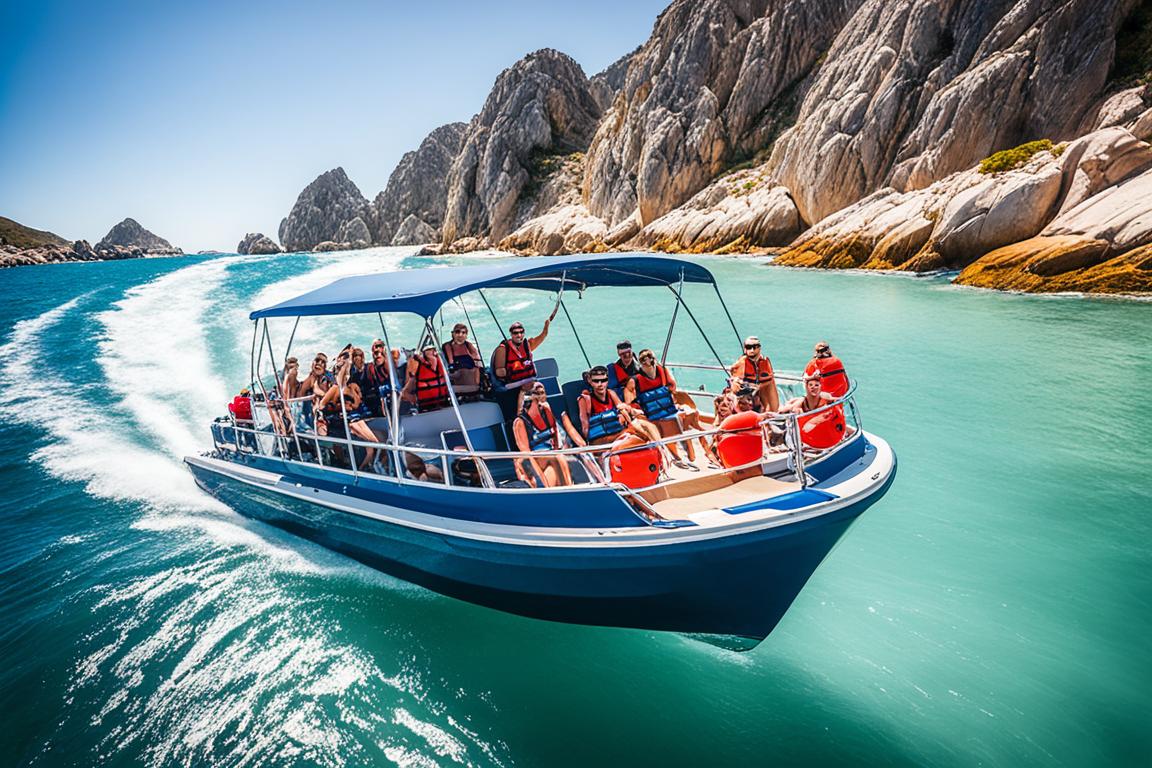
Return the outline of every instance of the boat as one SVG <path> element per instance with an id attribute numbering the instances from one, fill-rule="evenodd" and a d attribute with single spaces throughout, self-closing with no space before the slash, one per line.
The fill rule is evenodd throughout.
<path id="1" fill-rule="evenodd" d="M 390 574 L 453 598 L 515 614 L 559 622 L 681 633 L 738 649 L 752 648 L 771 633 L 815 570 L 860 515 L 883 496 L 896 476 L 896 455 L 884 439 L 861 428 L 854 380 L 846 394 L 813 411 L 755 418 L 736 427 L 729 420 L 638 447 L 570 446 L 531 453 L 516 450 L 506 411 L 489 398 L 466 400 L 449 388 L 449 407 L 417 413 L 391 391 L 372 429 L 384 442 L 365 442 L 346 433 L 321 435 L 308 427 L 309 397 L 287 398 L 277 361 L 288 356 L 300 321 L 333 315 L 375 317 L 388 350 L 403 323 L 420 324 L 421 345 L 441 342 L 445 308 L 462 310 L 472 327 L 468 306 L 485 307 L 501 329 L 488 294 L 502 290 L 554 292 L 568 322 L 573 319 L 565 299 L 585 291 L 649 287 L 653 301 L 670 300 L 671 317 L 661 360 L 704 416 L 727 378 L 726 362 L 685 300 L 686 287 L 713 295 L 727 320 L 738 342 L 741 337 L 711 271 L 697 262 L 659 255 L 580 255 L 395 271 L 342 279 L 286 301 L 252 311 L 250 414 L 229 415 L 212 422 L 213 449 L 184 459 L 200 487 L 244 515 L 279 527 Z M 538 356 L 534 366 L 555 414 L 572 413 L 576 397 L 587 385 L 578 371 L 562 377 L 558 361 Z M 736 446 L 719 466 L 704 466 L 701 451 L 693 465 L 684 467 L 660 460 L 667 445 L 701 439 Z M 572 485 L 548 487 L 524 478 L 524 459 L 552 457 L 572 468 Z M 669 343 L 676 332 L 700 333 L 715 361 L 669 362 Z M 832 445 L 813 447 L 804 435 L 804 422 L 826 411 L 843 420 L 843 435 Z M 294 323 L 283 357 L 276 357 L 268 322 Z M 371 448 L 378 452 L 372 468 L 358 469 L 356 458 Z M 440 467 L 439 477 L 412 474 L 413 456 L 419 465 Z M 801 377 L 776 373 L 780 389 L 800 387 Z M 650 472 L 628 472 L 637 455 Z M 402 365 L 392 362 L 392 381 L 402 381 Z M 684 382 L 695 375 L 703 381 L 697 389 Z"/>

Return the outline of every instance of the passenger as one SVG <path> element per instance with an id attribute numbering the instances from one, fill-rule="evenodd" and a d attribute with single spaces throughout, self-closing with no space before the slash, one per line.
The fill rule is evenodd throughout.
<path id="1" fill-rule="evenodd" d="M 846 424 L 842 406 L 835 406 L 815 415 L 799 419 L 799 426 L 802 441 L 808 446 L 819 449 L 831 448 L 846 436 L 853 433 L 854 429 Z M 806 413 L 835 402 L 836 398 L 823 390 L 822 377 L 818 370 L 804 375 L 805 396 L 791 399 L 780 409 L 780 413 Z"/>
<path id="2" fill-rule="evenodd" d="M 642 349 L 639 355 L 639 369 L 628 383 L 625 392 L 625 402 L 630 404 L 638 401 L 648 420 L 656 425 L 662 437 L 671 437 L 682 434 L 678 418 L 678 411 L 673 395 L 676 388 L 676 381 L 663 367 L 657 364 L 654 352 L 650 349 Z M 668 447 L 675 465 L 684 469 L 699 470 L 696 466 L 681 459 L 675 443 L 669 443 Z M 689 441 L 686 445 L 689 461 L 693 461 L 695 457 L 693 445 Z"/>
<path id="3" fill-rule="evenodd" d="M 424 346 L 420 355 L 413 357 L 409 365 L 409 375 L 402 394 L 402 399 L 415 404 L 420 412 L 434 411 L 445 407 L 451 403 L 445 370 L 440 361 L 435 344 L 429 343 Z"/>
<path id="4" fill-rule="evenodd" d="M 831 353 L 829 344 L 825 341 L 820 341 L 815 345 L 813 359 L 809 361 L 805 369 L 805 375 L 817 371 L 821 373 L 823 391 L 828 393 L 837 399 L 848 393 L 849 383 L 842 361 Z"/>
<path id="5" fill-rule="evenodd" d="M 429 464 L 416 454 L 405 451 L 404 455 L 405 467 L 409 475 L 415 480 L 423 482 L 440 483 L 444 483 L 444 476 L 442 471 L 436 464 Z"/>
<path id="6" fill-rule="evenodd" d="M 328 405 L 332 405 L 336 414 L 327 419 L 326 434 L 338 428 L 341 424 L 346 425 L 348 434 L 354 439 L 375 443 L 380 442 L 364 420 L 372 416 L 365 406 L 359 384 L 348 379 L 351 373 L 350 365 L 341 365 L 336 377 L 336 385 L 329 387 L 316 410 L 321 413 L 329 413 Z M 364 470 L 372 465 L 377 451 L 373 448 L 366 448 L 364 456 L 357 469 Z"/>
<path id="7" fill-rule="evenodd" d="M 528 391 L 529 396 L 520 415 L 513 421 L 513 434 L 518 450 L 526 453 L 561 449 L 565 443 L 560 429 L 561 425 L 575 446 L 583 446 L 587 443 L 572 424 L 566 413 L 562 413 L 559 423 L 548 404 L 546 388 L 537 381 Z M 572 484 L 570 470 L 564 457 L 554 455 L 517 460 L 517 467 L 523 480 L 537 488 L 537 479 L 545 488 Z M 532 469 L 531 473 L 524 471 L 525 463 Z"/>
<path id="8" fill-rule="evenodd" d="M 609 386 L 619 397 L 623 398 L 625 389 L 629 381 L 639 370 L 639 366 L 636 360 L 631 343 L 627 340 L 622 340 L 616 346 L 618 357 L 617 361 L 608 365 Z"/>
<path id="9" fill-rule="evenodd" d="M 509 327 L 509 337 L 496 347 L 492 355 L 492 371 L 494 378 L 504 386 L 505 391 L 498 393 L 497 399 L 506 418 L 513 418 L 522 411 L 526 391 L 536 379 L 536 370 L 533 357 L 533 353 L 547 337 L 551 323 L 560 307 L 558 302 L 550 316 L 544 323 L 542 332 L 537 337 L 527 338 L 523 324 L 517 321 Z"/>
<path id="10" fill-rule="evenodd" d="M 719 428 L 726 418 L 736 412 L 737 406 L 737 399 L 734 394 L 727 392 L 715 397 L 713 401 L 713 412 L 711 416 L 702 415 L 703 420 L 711 421 L 713 428 Z M 714 435 L 709 444 L 709 459 L 719 464 L 718 449 L 719 435 Z"/>
<path id="11" fill-rule="evenodd" d="M 582 392 L 578 399 L 581 432 L 588 444 L 599 445 L 613 442 L 621 432 L 628 431 L 647 441 L 659 441 L 660 433 L 656 426 L 642 418 L 643 412 L 632 406 L 624 404 L 618 396 L 608 386 L 610 379 L 606 366 L 595 366 L 587 373 L 586 380 L 591 388 Z"/>
<path id="12" fill-rule="evenodd" d="M 385 343 L 377 338 L 371 345 L 372 360 L 365 365 L 360 383 L 366 407 L 373 417 L 390 416 L 392 386 L 392 367 L 387 357 L 388 352 Z"/>
<path id="13" fill-rule="evenodd" d="M 478 349 L 468 338 L 468 327 L 463 323 L 458 323 L 453 327 L 451 340 L 442 344 L 442 351 L 448 367 L 450 382 L 458 395 L 475 395 L 480 392 L 481 374 L 483 362 Z"/>
<path id="14" fill-rule="evenodd" d="M 313 412 L 316 417 L 315 422 L 315 430 L 317 434 L 325 437 L 328 433 L 329 420 L 336 415 L 336 406 L 330 401 L 323 409 L 318 405 L 336 381 L 333 373 L 327 370 L 327 357 L 322 353 L 318 353 L 313 362 L 312 370 L 301 386 L 303 395 L 304 387 L 309 385 L 313 400 Z"/>
<path id="15" fill-rule="evenodd" d="M 773 370 L 770 360 L 761 354 L 760 340 L 754 336 L 749 336 L 744 343 L 745 354 L 731 366 L 730 373 L 733 378 L 732 387 L 735 392 L 749 386 L 757 393 L 759 406 L 758 410 L 766 410 L 774 412 L 779 408 L 779 397 L 775 383 Z"/>

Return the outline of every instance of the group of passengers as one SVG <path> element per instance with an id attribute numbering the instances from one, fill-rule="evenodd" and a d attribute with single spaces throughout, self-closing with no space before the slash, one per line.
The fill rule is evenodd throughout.
<path id="1" fill-rule="evenodd" d="M 585 388 L 577 399 L 579 424 L 574 424 L 563 408 L 557 417 L 548 403 L 549 392 L 539 377 L 533 355 L 547 338 L 555 308 L 538 335 L 529 337 L 521 321 L 510 325 L 507 337 L 494 349 L 490 363 L 491 381 L 478 348 L 468 337 L 468 326 L 459 322 L 452 328 L 450 340 L 438 346 L 430 341 L 402 361 L 402 352 L 379 339 L 372 341 L 370 361 L 362 349 L 349 344 L 339 352 L 330 371 L 326 354 L 317 353 L 306 376 L 301 377 L 297 358 L 287 357 L 281 383 L 282 397 L 290 401 L 311 401 L 302 420 L 322 436 L 348 436 L 371 444 L 389 439 L 389 417 L 394 393 L 418 413 L 431 411 L 491 394 L 511 421 L 516 450 L 530 454 L 575 446 L 611 444 L 615 447 L 658 443 L 665 460 L 682 469 L 698 470 L 693 439 L 659 442 L 688 432 L 704 432 L 734 413 L 753 411 L 769 415 L 812 411 L 848 392 L 848 377 L 826 342 L 819 342 L 805 371 L 805 395 L 780 404 L 772 364 L 753 335 L 744 340 L 744 354 L 730 366 L 728 384 L 714 400 L 712 415 L 698 411 L 690 394 L 679 391 L 674 376 L 658 362 L 654 350 L 645 348 L 636 353 L 627 339 L 616 344 L 617 359 L 606 365 L 597 365 L 584 373 Z M 527 459 L 521 478 L 532 484 L 563 485 L 572 483 L 568 463 L 553 453 Z M 408 454 L 405 459 L 412 475 L 442 480 L 439 471 Z M 696 438 L 709 465 L 719 467 L 716 439 Z M 377 451 L 367 448 L 358 465 L 362 470 L 373 466 Z"/>

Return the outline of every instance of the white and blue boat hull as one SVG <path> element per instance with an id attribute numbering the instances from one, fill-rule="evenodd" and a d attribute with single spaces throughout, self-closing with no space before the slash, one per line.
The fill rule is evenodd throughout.
<path id="1" fill-rule="evenodd" d="M 805 490 L 752 505 L 710 512 L 678 527 L 649 526 L 614 491 L 601 487 L 554 489 L 526 494 L 519 490 L 466 489 L 345 474 L 333 481 L 333 471 L 266 457 L 189 457 L 186 461 L 201 487 L 245 515 L 292 532 L 378 569 L 449 596 L 520 615 L 563 622 L 763 639 L 771 632 L 819 564 L 863 511 L 882 497 L 895 476 L 896 458 L 883 440 L 861 433 L 808 471 L 815 482 Z"/>

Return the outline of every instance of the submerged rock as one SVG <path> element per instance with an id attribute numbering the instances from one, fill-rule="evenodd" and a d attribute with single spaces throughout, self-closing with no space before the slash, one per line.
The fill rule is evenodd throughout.
<path id="1" fill-rule="evenodd" d="M 246 255 L 251 254 L 261 255 L 282 253 L 284 251 L 270 238 L 261 233 L 247 233 L 237 246 L 237 253 Z"/>

